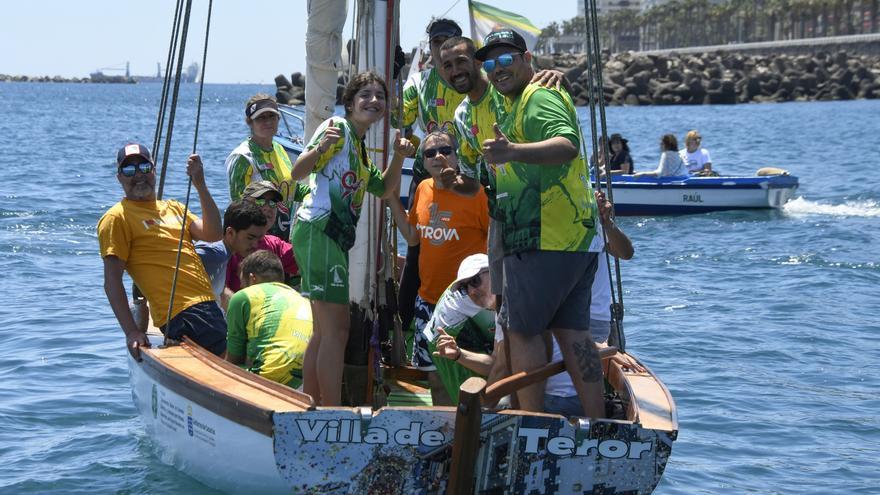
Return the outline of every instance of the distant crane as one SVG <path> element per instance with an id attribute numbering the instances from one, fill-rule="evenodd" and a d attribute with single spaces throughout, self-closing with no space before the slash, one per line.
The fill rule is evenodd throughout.
<path id="1" fill-rule="evenodd" d="M 90 79 L 94 82 L 134 82 L 130 75 L 130 63 L 126 61 L 124 69 L 118 66 L 101 68 L 90 74 Z M 109 76 L 104 73 L 105 71 L 110 72 L 126 71 L 124 76 Z"/>

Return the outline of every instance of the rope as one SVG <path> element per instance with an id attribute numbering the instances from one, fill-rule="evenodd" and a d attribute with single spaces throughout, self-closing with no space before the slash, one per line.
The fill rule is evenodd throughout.
<path id="1" fill-rule="evenodd" d="M 611 215 L 614 219 L 613 194 L 610 169 L 610 154 L 606 121 L 601 52 L 598 31 L 598 18 L 596 0 L 587 0 L 588 11 L 585 16 L 587 59 L 587 67 L 591 120 L 591 136 L 596 158 L 595 167 L 595 183 L 598 191 L 602 190 L 601 186 L 599 162 L 599 145 L 606 164 L 605 183 L 607 198 L 611 203 L 612 207 Z M 617 323 L 614 329 L 617 339 L 616 345 L 621 351 L 625 351 L 625 339 L 622 328 L 619 324 L 623 318 L 623 293 L 619 259 L 611 256 L 605 249 L 605 261 L 610 268 L 612 257 L 614 261 L 614 276 L 609 272 L 609 281 L 611 288 L 611 303 L 612 321 Z M 597 105 L 599 112 L 599 129 L 597 129 L 596 114 Z M 603 229 L 603 240 L 607 245 L 607 234 Z M 602 140 L 597 140 L 598 132 L 601 132 Z"/>
<path id="2" fill-rule="evenodd" d="M 176 5 L 169 49 L 166 61 L 166 68 L 163 80 L 162 92 L 153 143 L 152 151 L 154 158 L 157 154 L 161 143 L 162 130 L 164 126 L 165 112 L 168 100 L 168 90 L 170 86 L 173 59 L 173 55 L 177 48 L 178 35 L 181 27 L 181 17 L 183 4 L 183 0 L 178 0 Z M 162 199 L 162 190 L 161 186 L 164 182 L 166 171 L 166 163 L 163 162 L 160 173 L 160 188 L 157 197 Z"/>
<path id="3" fill-rule="evenodd" d="M 162 163 L 163 163 L 163 173 L 160 178 L 160 182 L 157 195 L 158 199 L 162 197 L 164 189 L 165 170 L 169 156 L 170 150 L 178 98 L 186 45 L 190 17 L 192 4 L 192 0 L 187 0 L 180 40 L 180 46 L 178 52 L 178 59 L 175 74 L 174 86 L 168 122 L 168 127 Z"/>
<path id="4" fill-rule="evenodd" d="M 186 229 L 186 222 L 192 187 L 192 178 L 188 176 L 187 191 L 183 214 L 181 218 L 181 229 L 168 307 L 166 329 L 170 325 L 174 299 L 179 272 L 181 256 Z M 192 154 L 196 153 L 198 138 L 206 64 L 213 0 L 209 0 L 207 16 L 201 77 L 200 75 L 195 128 L 192 150 Z M 165 151 L 167 157 L 170 141 L 171 129 L 176 102 L 177 93 L 179 86 L 188 26 L 192 0 L 187 0 L 187 7 L 184 24 L 183 36 L 180 49 L 178 67 L 175 84 L 175 96 L 172 106 L 171 120 L 169 124 L 169 137 Z M 163 343 L 168 344 L 167 332 Z"/>

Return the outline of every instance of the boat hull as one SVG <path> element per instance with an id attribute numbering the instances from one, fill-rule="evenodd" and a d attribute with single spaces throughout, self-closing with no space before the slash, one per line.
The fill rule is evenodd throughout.
<path id="1" fill-rule="evenodd" d="M 616 215 L 663 215 L 701 213 L 727 210 L 780 208 L 792 198 L 798 186 L 798 178 L 787 175 L 777 175 L 760 177 L 709 177 L 643 178 L 636 179 L 631 176 L 617 176 L 612 181 L 615 210 Z"/>
<path id="2" fill-rule="evenodd" d="M 612 183 L 615 214 L 623 216 L 644 216 L 690 214 L 743 209 L 773 209 L 780 208 L 793 197 L 798 185 L 798 178 L 788 175 L 757 177 L 709 177 L 643 178 L 636 179 L 631 176 L 615 176 Z M 411 169 L 404 169 L 401 182 L 401 200 L 407 205 L 412 175 Z"/>
<path id="3" fill-rule="evenodd" d="M 450 407 L 385 407 L 373 412 L 370 408 L 310 408 L 261 403 L 244 389 L 261 385 L 260 378 L 215 362 L 200 348 L 185 346 L 145 350 L 142 363 L 129 359 L 133 397 L 160 458 L 209 486 L 231 493 L 373 493 L 424 494 L 445 493 L 455 428 L 455 409 Z M 673 404 L 667 390 L 649 374 L 636 374 L 628 379 L 618 366 L 609 371 L 624 395 L 633 394 L 642 379 L 651 386 L 639 393 L 647 400 L 629 400 L 629 409 L 642 421 L 570 420 L 554 415 L 539 415 L 515 411 L 484 411 L 474 480 L 477 492 L 518 493 L 650 493 L 660 480 L 678 431 Z"/>

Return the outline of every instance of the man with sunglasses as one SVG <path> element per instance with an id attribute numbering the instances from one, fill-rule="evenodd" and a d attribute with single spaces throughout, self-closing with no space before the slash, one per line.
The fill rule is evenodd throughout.
<path id="1" fill-rule="evenodd" d="M 276 211 L 282 203 L 283 196 L 275 185 L 269 181 L 257 181 L 249 184 L 243 191 L 243 200 L 260 208 L 267 219 L 268 225 L 272 225 L 276 217 Z M 257 241 L 255 251 L 262 250 L 273 252 L 281 260 L 285 275 L 285 282 L 292 287 L 299 287 L 300 277 L 291 243 L 277 236 L 268 233 Z M 240 264 L 244 256 L 248 254 L 235 253 L 228 262 L 226 274 L 226 292 L 228 296 L 241 289 L 241 281 L 239 275 Z"/>
<path id="2" fill-rule="evenodd" d="M 137 324 L 129 307 L 123 280 L 123 272 L 128 272 L 134 283 L 144 294 L 149 305 L 153 322 L 170 339 L 179 340 L 186 335 L 214 354 L 221 355 L 226 349 L 226 327 L 223 315 L 216 303 L 209 278 L 193 246 L 195 240 L 216 241 L 222 237 L 220 213 L 206 185 L 202 163 L 198 155 L 190 155 L 187 164 L 187 172 L 199 196 L 203 219 L 188 211 L 184 217 L 185 206 L 173 200 L 157 200 L 155 190 L 156 175 L 154 163 L 147 147 L 137 143 L 128 143 L 117 152 L 117 178 L 125 194 L 124 199 L 109 209 L 97 223 L 97 233 L 104 266 L 104 286 L 109 303 L 126 336 L 127 349 L 134 358 L 140 360 L 140 348 L 151 346 L 144 329 Z M 168 322 L 168 311 L 182 228 L 184 233 L 170 322 Z"/>
<path id="3" fill-rule="evenodd" d="M 452 121 L 455 109 L 464 97 L 451 86 L 440 69 L 440 48 L 447 39 L 461 35 L 462 31 L 456 22 L 449 19 L 433 19 L 427 28 L 432 66 L 411 76 L 404 84 L 402 98 L 403 116 L 397 116 L 392 112 L 392 123 L 406 128 L 408 137 L 415 123 L 424 134 L 430 122 L 438 122 Z M 404 328 L 408 328 L 413 318 L 412 310 L 420 282 L 418 275 L 419 269 L 419 246 L 411 246 L 407 252 L 406 262 L 401 277 L 398 302 L 401 318 Z M 412 169 L 412 179 L 408 193 L 411 206 L 416 189 L 420 182 L 430 176 L 424 165 L 423 159 L 420 154 L 415 157 Z"/>
<path id="4" fill-rule="evenodd" d="M 496 187 L 493 214 L 502 224 L 504 286 L 501 321 L 507 321 L 512 372 L 531 371 L 546 364 L 545 335 L 549 330 L 559 343 L 566 365 L 586 414 L 591 417 L 604 417 L 602 371 L 597 349 L 589 332 L 591 289 L 597 265 L 597 255 L 588 251 L 596 233 L 597 211 L 584 158 L 580 150 L 582 137 L 575 108 L 567 92 L 530 83 L 534 72 L 530 64 L 532 57 L 522 36 L 513 29 L 495 30 L 487 36 L 483 47 L 475 53 L 496 90 L 511 101 L 505 120 L 492 126 L 495 137 L 482 142 L 482 155 L 494 173 Z M 521 408 L 540 412 L 543 408 L 543 382 L 518 391 Z"/>

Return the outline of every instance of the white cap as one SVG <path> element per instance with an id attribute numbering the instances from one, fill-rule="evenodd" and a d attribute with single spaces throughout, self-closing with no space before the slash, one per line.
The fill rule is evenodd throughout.
<path id="1" fill-rule="evenodd" d="M 489 268 L 489 263 L 487 254 L 479 253 L 466 257 L 461 263 L 459 267 L 456 280 L 454 281 L 452 285 L 456 286 L 462 282 L 471 278 L 480 273 L 480 272 Z"/>

